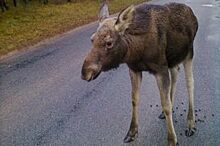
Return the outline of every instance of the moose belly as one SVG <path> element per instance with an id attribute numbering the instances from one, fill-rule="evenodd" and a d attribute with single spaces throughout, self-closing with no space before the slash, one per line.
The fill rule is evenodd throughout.
<path id="1" fill-rule="evenodd" d="M 146 71 L 152 74 L 156 74 L 160 69 L 160 65 L 159 67 L 157 64 L 149 62 L 137 62 L 133 63 L 127 64 L 129 68 L 135 71 Z"/>
<path id="2" fill-rule="evenodd" d="M 181 63 L 186 57 L 190 52 L 192 56 L 193 54 L 193 52 L 189 38 L 189 36 L 185 33 L 177 33 L 173 32 L 169 35 L 168 40 L 168 44 L 166 50 L 166 57 L 169 69 Z"/>
<path id="3" fill-rule="evenodd" d="M 166 57 L 169 69 L 170 68 L 171 68 L 181 63 L 186 57 L 189 53 L 190 52 L 189 48 L 185 47 L 181 48 L 168 48 L 166 52 Z"/>

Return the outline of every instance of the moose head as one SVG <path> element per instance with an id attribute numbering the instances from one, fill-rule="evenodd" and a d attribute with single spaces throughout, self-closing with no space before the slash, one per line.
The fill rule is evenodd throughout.
<path id="1" fill-rule="evenodd" d="M 129 25 L 132 20 L 132 18 L 134 11 L 134 7 L 133 5 L 122 11 L 118 16 L 119 17 L 109 17 L 109 13 L 108 6 L 106 0 L 102 3 L 102 4 L 100 8 L 99 17 L 99 26 L 97 30 L 91 37 L 92 47 L 89 53 L 86 57 L 83 64 L 82 71 L 82 79 L 89 81 L 96 79 L 102 71 L 107 71 L 111 69 L 119 67 L 120 64 L 123 63 L 124 58 L 126 54 L 127 50 L 126 44 L 123 38 L 123 36 L 125 33 Z"/>

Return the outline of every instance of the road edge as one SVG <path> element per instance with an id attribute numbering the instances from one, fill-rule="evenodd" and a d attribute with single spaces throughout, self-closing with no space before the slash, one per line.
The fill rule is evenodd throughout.
<path id="1" fill-rule="evenodd" d="M 18 50 L 14 50 L 4 55 L 0 56 L 0 62 L 4 62 L 4 60 L 7 60 L 14 57 L 21 56 L 25 54 L 30 53 L 39 49 L 41 48 L 38 48 L 39 46 L 47 44 L 57 40 L 58 39 L 59 39 L 67 35 L 76 31 L 78 31 L 84 28 L 88 27 L 92 25 L 94 25 L 99 22 L 97 20 L 92 22 L 91 22 L 87 24 L 77 27 L 73 29 L 71 29 L 65 32 L 59 33 L 53 36 L 40 41 L 35 44 L 28 46 Z"/>

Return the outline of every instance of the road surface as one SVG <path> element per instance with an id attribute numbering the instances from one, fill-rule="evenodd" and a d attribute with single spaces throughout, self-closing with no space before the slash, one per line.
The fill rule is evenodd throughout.
<path id="1" fill-rule="evenodd" d="M 158 119 L 161 109 L 158 91 L 154 77 L 148 73 L 144 73 L 141 91 L 139 138 L 130 144 L 123 144 L 123 139 L 129 127 L 131 116 L 130 80 L 128 74 L 128 69 L 126 65 L 121 65 L 119 69 L 101 74 L 99 78 L 94 81 L 89 83 L 81 80 L 81 68 L 83 60 L 89 49 L 91 44 L 89 39 L 91 35 L 97 28 L 97 23 L 92 23 L 87 25 L 43 42 L 33 47 L 28 51 L 22 51 L 14 55 L 8 57 L 0 61 L 0 146 L 18 146 L 47 145 L 56 146 L 120 146 L 124 145 L 133 146 L 162 146 L 166 145 L 166 128 L 165 121 Z M 184 78 L 183 69 L 181 68 L 178 80 L 173 117 L 175 129 L 180 146 L 219 146 L 220 142 L 219 138 L 220 134 L 220 89 L 220 16 L 220 0 L 184 0 L 179 1 L 185 3 L 192 7 L 199 20 L 199 30 L 195 42 L 194 74 L 195 84 L 195 105 L 197 125 L 197 133 L 191 137 L 186 137 L 184 133 L 186 128 L 187 95 Z M 153 1 L 151 3 L 161 4 L 165 1 Z"/>

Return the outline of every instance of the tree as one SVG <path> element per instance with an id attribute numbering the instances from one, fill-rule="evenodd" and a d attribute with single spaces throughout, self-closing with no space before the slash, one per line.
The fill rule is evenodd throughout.
<path id="1" fill-rule="evenodd" d="M 0 0 L 0 6 L 2 10 L 3 13 L 4 11 L 9 9 L 10 8 L 6 5 L 6 1 L 4 0 Z"/>

